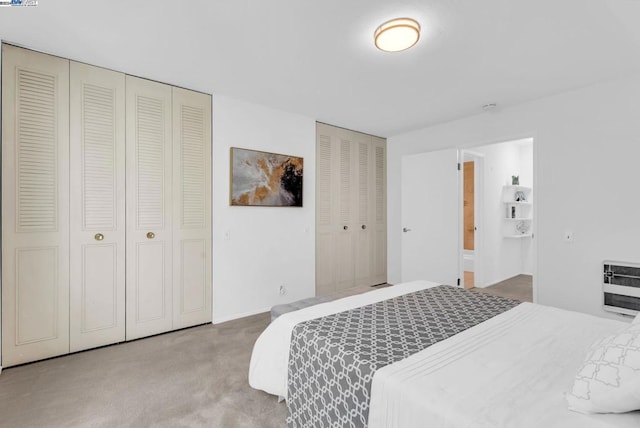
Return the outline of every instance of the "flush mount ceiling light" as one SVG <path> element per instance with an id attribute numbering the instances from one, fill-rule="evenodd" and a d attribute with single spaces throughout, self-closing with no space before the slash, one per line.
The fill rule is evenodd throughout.
<path id="1" fill-rule="evenodd" d="M 378 49 L 388 52 L 396 52 L 405 50 L 415 45 L 418 41 L 420 37 L 420 26 L 418 22 L 410 18 L 396 18 L 382 24 L 375 30 L 374 35 L 375 44 Z"/>

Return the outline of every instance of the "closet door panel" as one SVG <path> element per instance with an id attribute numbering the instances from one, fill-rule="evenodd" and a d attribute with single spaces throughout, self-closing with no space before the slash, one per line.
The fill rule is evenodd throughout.
<path id="1" fill-rule="evenodd" d="M 69 62 L 63 59 L 3 44 L 2 85 L 2 262 L 2 366 L 9 366 L 63 354 L 69 352 L 69 225 L 68 221 L 69 151 L 69 87 Z"/>
<path id="2" fill-rule="evenodd" d="M 370 208 L 371 204 L 371 157 L 370 136 L 362 134 L 358 134 L 354 143 L 356 151 L 355 173 L 357 206 L 355 230 L 356 239 L 355 258 L 355 286 L 369 285 L 373 285 L 371 275 L 373 255 L 372 246 L 372 230 L 370 222 L 371 212 Z"/>
<path id="3" fill-rule="evenodd" d="M 166 258 L 166 245 L 162 242 L 137 242 L 135 256 L 132 261 L 137 269 L 138 275 L 136 279 L 137 292 L 135 297 L 136 301 L 134 323 L 139 324 L 152 323 L 164 320 L 167 316 L 167 303 L 171 301 L 167 299 L 167 291 L 171 288 L 165 277 L 166 266 L 164 266 Z M 166 327 L 154 332 L 169 331 L 172 326 L 165 322 Z"/>
<path id="4" fill-rule="evenodd" d="M 335 167 L 337 160 L 334 139 L 331 134 L 331 128 L 322 124 L 317 124 L 316 135 L 317 142 L 316 151 L 317 164 L 316 169 L 317 173 L 316 196 L 316 295 L 326 295 L 336 290 L 336 271 L 335 266 L 336 262 L 335 243 L 339 229 L 337 216 L 335 210 L 337 199 L 337 194 L 334 190 Z"/>
<path id="5" fill-rule="evenodd" d="M 52 247 L 48 248 L 25 248 L 17 249 L 15 253 L 16 269 L 16 345 L 31 344 L 51 340 L 55 340 L 58 336 L 57 325 L 59 320 L 57 292 L 60 285 L 57 281 L 52 281 L 51 274 L 56 272 L 59 255 L 57 248 Z"/>
<path id="6" fill-rule="evenodd" d="M 172 94 L 170 86 L 126 75 L 126 164 L 127 231 L 126 242 L 127 253 L 126 286 L 126 339 L 129 340 L 172 330 L 172 127 L 171 122 Z"/>
<path id="7" fill-rule="evenodd" d="M 125 337 L 125 80 L 124 74 L 71 61 L 70 67 L 70 113 L 71 205 L 70 218 L 71 222 L 70 271 L 71 278 L 70 319 L 70 348 L 71 352 L 123 341 Z"/>
<path id="8" fill-rule="evenodd" d="M 211 322 L 212 286 L 211 269 L 212 265 L 211 254 L 211 96 L 178 88 L 173 88 L 173 187 L 174 191 L 173 234 L 173 329 Z"/>
<path id="9" fill-rule="evenodd" d="M 71 301 L 72 308 L 70 321 L 72 326 L 70 343 L 72 352 L 102 345 L 124 341 L 124 289 L 122 285 L 124 281 L 119 280 L 119 268 L 121 268 L 120 254 L 125 251 L 116 243 L 92 244 L 80 245 L 81 257 L 78 261 L 82 275 L 76 291 L 81 291 Z M 95 341 L 90 339 L 91 334 L 95 337 Z"/>
<path id="10" fill-rule="evenodd" d="M 326 295 L 334 291 L 335 291 L 335 276 L 334 260 L 335 254 L 333 249 L 335 240 L 333 234 L 325 233 L 318 233 L 316 243 L 316 257 L 317 261 L 316 266 L 316 295 Z"/>
<path id="11" fill-rule="evenodd" d="M 371 221 L 375 231 L 372 240 L 373 261 L 372 270 L 372 284 L 378 284 L 386 283 L 387 279 L 387 206 L 386 202 L 387 198 L 386 187 L 386 140 L 378 137 L 372 137 L 372 188 Z"/>
<path id="12" fill-rule="evenodd" d="M 338 187 L 337 192 L 339 196 L 338 205 L 338 230 L 335 251 L 337 258 L 337 289 L 341 290 L 353 287 L 355 283 L 355 258 L 356 226 L 357 198 L 355 174 L 356 145 L 351 131 L 339 130 L 337 143 L 338 155 Z"/>

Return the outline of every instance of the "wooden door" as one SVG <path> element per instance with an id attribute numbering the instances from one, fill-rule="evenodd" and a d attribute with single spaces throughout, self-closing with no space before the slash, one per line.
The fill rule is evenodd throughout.
<path id="1" fill-rule="evenodd" d="M 69 61 L 59 58 L 7 45 L 2 45 L 2 316 L 2 366 L 9 366 L 63 354 L 69 351 Z"/>
<path id="2" fill-rule="evenodd" d="M 71 227 L 70 250 L 70 348 L 72 352 L 125 340 L 125 74 L 71 61 L 70 66 L 70 138 L 71 182 L 70 213 Z"/>
<path id="3" fill-rule="evenodd" d="M 172 90 L 170 86 L 126 75 L 126 203 L 126 244 L 127 256 L 126 279 L 126 339 L 130 340 L 171 330 L 173 321 L 172 258 L 173 249 L 172 238 Z"/>
<path id="4" fill-rule="evenodd" d="M 475 188 L 474 161 L 468 161 L 464 162 L 463 179 L 463 223 L 464 233 L 463 238 L 465 250 L 474 250 L 475 230 L 475 207 L 474 203 L 475 199 Z"/>
<path id="5" fill-rule="evenodd" d="M 211 96 L 178 88 L 173 88 L 173 217 L 173 329 L 211 322 L 211 179 Z"/>

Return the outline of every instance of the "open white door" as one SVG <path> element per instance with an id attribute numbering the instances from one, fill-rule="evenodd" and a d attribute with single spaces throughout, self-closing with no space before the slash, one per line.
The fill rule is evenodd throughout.
<path id="1" fill-rule="evenodd" d="M 402 230 L 402 282 L 422 279 L 450 285 L 457 285 L 460 271 L 459 267 L 460 227 L 459 192 L 458 153 L 457 148 L 439 151 L 406 156 L 402 158 L 401 206 Z"/>

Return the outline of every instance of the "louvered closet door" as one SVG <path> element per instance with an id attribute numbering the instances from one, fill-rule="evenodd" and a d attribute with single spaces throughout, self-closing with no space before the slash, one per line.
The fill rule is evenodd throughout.
<path id="1" fill-rule="evenodd" d="M 372 192 L 371 171 L 371 137 L 367 135 L 358 133 L 354 133 L 354 142 L 356 154 L 354 165 L 355 179 L 355 209 L 354 215 L 356 219 L 354 232 L 355 236 L 355 286 L 372 285 L 372 281 L 373 254 L 372 247 L 373 243 L 372 236 L 373 227 L 371 212 Z"/>
<path id="2" fill-rule="evenodd" d="M 178 88 L 173 88 L 173 208 L 173 329 L 211 322 L 211 145 L 211 96 Z"/>
<path id="3" fill-rule="evenodd" d="M 69 352 L 69 193 L 69 127 L 69 61 L 11 46 L 3 45 L 2 80 L 2 333 L 2 366 L 8 366 L 54 356 Z"/>
<path id="4" fill-rule="evenodd" d="M 381 284 L 387 282 L 387 207 L 386 202 L 387 198 L 386 187 L 386 139 L 373 136 L 372 139 L 371 152 L 372 150 L 371 162 L 371 190 L 370 221 L 372 232 L 371 240 L 372 257 L 371 280 L 371 285 Z"/>
<path id="5" fill-rule="evenodd" d="M 70 348 L 72 352 L 125 340 L 125 78 L 124 74 L 75 62 L 70 62 L 70 120 L 71 200 L 70 211 L 71 229 L 70 252 L 71 263 L 70 328 Z"/>
<path id="6" fill-rule="evenodd" d="M 339 230 L 338 219 L 336 211 L 338 193 L 334 191 L 337 184 L 336 175 L 337 155 L 337 143 L 333 142 L 338 140 L 333 136 L 333 127 L 318 123 L 316 127 L 316 172 L 317 176 L 316 185 L 316 295 L 326 295 L 336 290 L 335 244 Z"/>
<path id="7" fill-rule="evenodd" d="M 127 251 L 126 284 L 126 339 L 130 340 L 171 330 L 172 326 L 172 136 L 172 94 L 170 86 L 126 75 L 126 186 L 127 214 L 126 247 Z"/>
<path id="8" fill-rule="evenodd" d="M 356 175 L 357 143 L 353 132 L 341 129 L 337 130 L 338 177 L 337 190 L 338 198 L 337 209 L 338 223 L 337 237 L 334 249 L 337 278 L 336 289 L 341 290 L 355 286 L 355 251 L 357 219 L 356 215 L 358 202 L 356 184 Z"/>
<path id="9" fill-rule="evenodd" d="M 337 290 L 349 288 L 355 285 L 355 244 L 357 237 L 356 225 L 357 221 L 357 183 L 355 175 L 356 170 L 357 146 L 355 132 L 318 123 L 316 130 L 317 177 L 316 214 L 316 292 L 320 295 L 325 295 Z"/>

